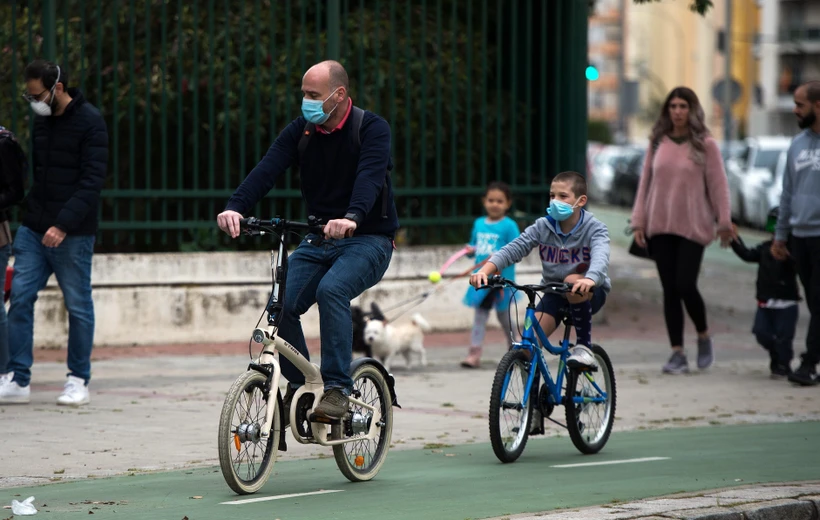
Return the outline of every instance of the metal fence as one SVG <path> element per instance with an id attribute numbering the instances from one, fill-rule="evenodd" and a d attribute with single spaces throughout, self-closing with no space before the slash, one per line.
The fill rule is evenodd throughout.
<path id="1" fill-rule="evenodd" d="M 560 170 L 584 171 L 586 136 L 586 29 L 588 0 L 205 0 L 192 2 L 180 0 L 9 0 L 0 5 L 0 122 L 27 139 L 31 126 L 31 114 L 21 97 L 24 65 L 38 56 L 56 60 L 68 72 L 69 86 L 76 86 L 104 114 L 110 135 L 111 157 L 102 206 L 98 251 L 210 250 L 226 246 L 215 230 L 215 218 L 232 192 L 267 150 L 281 129 L 299 113 L 301 76 L 311 64 L 329 58 L 339 59 L 349 69 L 353 102 L 381 115 L 391 123 L 395 186 L 403 239 L 411 243 L 464 242 L 473 219 L 482 213 L 480 198 L 488 181 L 503 180 L 511 184 L 518 214 L 541 215 L 548 201 L 549 179 Z M 304 217 L 297 175 L 288 174 L 256 209 L 255 216 Z"/>

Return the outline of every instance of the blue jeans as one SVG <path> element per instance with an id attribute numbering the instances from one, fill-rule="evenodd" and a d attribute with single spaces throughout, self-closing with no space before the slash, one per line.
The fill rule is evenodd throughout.
<path id="1" fill-rule="evenodd" d="M 7 244 L 6 246 L 0 247 L 0 374 L 6 373 L 9 359 L 8 322 L 5 305 L 3 303 L 5 295 L 5 286 L 6 270 L 11 252 L 11 245 Z"/>
<path id="2" fill-rule="evenodd" d="M 793 341 L 799 316 L 799 307 L 796 305 L 783 309 L 757 308 L 752 331 L 761 346 L 771 353 L 771 359 L 782 365 L 789 365 L 793 358 Z"/>
<path id="3" fill-rule="evenodd" d="M 299 318 L 316 302 L 319 306 L 321 345 L 321 370 L 325 391 L 333 388 L 342 389 L 347 395 L 352 389 L 352 380 L 349 373 L 349 366 L 352 360 L 352 321 L 349 302 L 381 279 L 388 267 L 392 256 L 392 242 L 388 237 L 379 235 L 363 235 L 339 240 L 326 240 L 320 245 L 313 245 L 304 239 L 288 259 L 288 269 L 286 283 L 284 308 L 278 333 L 281 337 L 299 350 L 305 357 L 310 358 Z M 285 357 L 280 357 L 282 372 L 292 386 L 304 385 L 304 376 Z M 309 235 L 308 240 L 316 237 Z"/>
<path id="4" fill-rule="evenodd" d="M 91 235 L 69 236 L 56 248 L 47 248 L 42 243 L 43 235 L 21 225 L 14 239 L 15 273 L 12 283 L 12 295 L 8 317 L 8 333 L 10 349 L 10 358 L 7 369 L 14 372 L 13 380 L 21 386 L 29 386 L 33 361 L 33 329 L 34 307 L 39 291 L 44 288 L 51 274 L 55 274 L 63 296 L 69 319 L 67 362 L 70 375 L 83 379 L 87 384 L 90 378 L 90 361 L 93 342 L 95 322 L 91 281 L 91 267 L 95 237 Z"/>

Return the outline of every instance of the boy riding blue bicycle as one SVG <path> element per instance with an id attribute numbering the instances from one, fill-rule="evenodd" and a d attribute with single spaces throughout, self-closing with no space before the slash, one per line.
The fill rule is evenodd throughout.
<path id="1" fill-rule="evenodd" d="M 470 277 L 470 284 L 477 288 L 486 285 L 488 276 L 499 272 L 506 267 L 519 262 L 538 246 L 542 266 L 542 284 L 562 282 L 572 285 L 572 291 L 564 296 L 550 293 L 544 294 L 536 309 L 536 316 L 543 331 L 548 336 L 554 332 L 566 312 L 570 314 L 576 333 L 576 344 L 567 360 L 567 367 L 581 370 L 598 368 L 591 349 L 591 319 L 603 306 L 612 285 L 607 274 L 610 255 L 610 240 L 607 226 L 584 208 L 587 201 L 587 186 L 585 178 L 576 172 L 568 171 L 557 174 L 551 183 L 550 194 L 551 201 L 545 217 L 539 218 L 517 238 L 493 255 L 485 265 Z"/>

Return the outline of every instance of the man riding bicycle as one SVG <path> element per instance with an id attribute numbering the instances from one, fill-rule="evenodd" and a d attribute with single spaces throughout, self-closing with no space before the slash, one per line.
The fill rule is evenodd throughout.
<path id="1" fill-rule="evenodd" d="M 350 96 L 348 75 L 342 65 L 334 61 L 324 61 L 309 68 L 302 80 L 302 114 L 283 129 L 264 157 L 239 186 L 217 218 L 218 227 L 235 239 L 240 233 L 240 221 L 271 189 L 279 177 L 293 164 L 298 164 L 302 194 L 309 214 L 324 221 L 324 240 L 318 242 L 307 237 L 288 258 L 284 311 L 277 334 L 309 358 L 300 318 L 315 302 L 319 304 L 321 344 L 321 370 L 325 393 L 314 411 L 317 417 L 338 421 L 346 414 L 353 383 L 348 370 L 352 357 L 352 324 L 350 301 L 381 280 L 390 263 L 398 222 L 389 170 L 392 166 L 390 157 L 391 135 L 389 124 L 377 114 L 354 107 Z M 283 356 L 280 360 L 283 375 L 290 381 L 283 405 L 288 410 L 295 390 L 304 384 L 304 376 Z"/>

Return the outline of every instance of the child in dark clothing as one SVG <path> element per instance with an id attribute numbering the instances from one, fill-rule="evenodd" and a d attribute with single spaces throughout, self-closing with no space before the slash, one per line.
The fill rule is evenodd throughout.
<path id="1" fill-rule="evenodd" d="M 790 365 L 793 355 L 792 345 L 798 318 L 798 303 L 800 299 L 797 285 L 796 270 L 793 260 L 779 261 L 774 258 L 770 251 L 772 240 L 765 241 L 751 249 L 747 248 L 739 236 L 731 244 L 734 251 L 743 261 L 759 263 L 756 286 L 756 295 L 758 306 L 752 331 L 760 345 L 770 353 L 770 369 L 772 379 L 785 379 L 791 372 Z M 769 213 L 766 227 L 767 231 L 773 232 L 779 209 L 774 207 Z"/>

